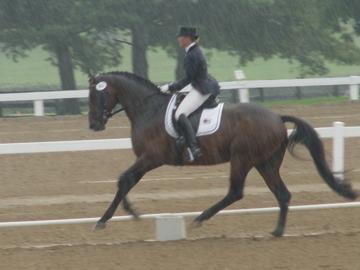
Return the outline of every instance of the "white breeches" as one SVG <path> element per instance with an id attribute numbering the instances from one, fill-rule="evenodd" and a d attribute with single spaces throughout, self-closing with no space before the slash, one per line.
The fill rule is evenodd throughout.
<path id="1" fill-rule="evenodd" d="M 191 86 L 191 90 L 189 92 L 180 104 L 175 113 L 175 119 L 178 120 L 181 114 L 183 114 L 187 117 L 196 110 L 209 98 L 211 94 L 208 94 L 204 95 L 192 87 Z"/>

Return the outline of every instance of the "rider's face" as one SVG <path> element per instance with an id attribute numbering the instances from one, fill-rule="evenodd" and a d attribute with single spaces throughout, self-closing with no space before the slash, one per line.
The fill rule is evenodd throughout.
<path id="1" fill-rule="evenodd" d="M 190 37 L 186 36 L 179 36 L 178 38 L 177 36 L 177 41 L 178 43 L 181 48 L 185 48 L 192 43 L 192 39 Z"/>

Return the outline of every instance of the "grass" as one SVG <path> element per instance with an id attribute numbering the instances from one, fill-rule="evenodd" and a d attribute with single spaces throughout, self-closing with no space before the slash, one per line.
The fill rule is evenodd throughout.
<path id="1" fill-rule="evenodd" d="M 0 53 L 0 89 L 12 88 L 33 87 L 45 89 L 60 85 L 57 67 L 53 66 L 46 60 L 49 56 L 47 52 L 37 48 L 29 52 L 27 58 L 20 58 L 18 62 L 14 62 L 2 53 Z M 294 78 L 298 77 L 297 68 L 298 63 L 290 63 L 286 60 L 275 57 L 269 60 L 257 59 L 243 67 L 239 66 L 237 57 L 232 56 L 224 52 L 220 52 L 215 50 L 206 51 L 212 55 L 209 59 L 209 71 L 213 75 L 220 81 L 225 81 L 234 80 L 233 73 L 235 69 L 242 69 L 247 77 L 247 79 L 279 79 Z M 175 59 L 171 58 L 161 49 L 149 50 L 148 54 L 149 70 L 149 76 L 152 81 L 157 82 L 166 82 L 174 80 Z M 329 76 L 344 76 L 360 74 L 360 66 L 345 66 L 328 63 L 330 70 Z M 130 47 L 126 46 L 123 50 L 123 63 L 119 66 L 107 70 L 116 70 L 131 71 L 131 54 Z M 79 70 L 75 70 L 75 75 L 78 87 L 82 88 L 87 85 L 87 76 Z"/>

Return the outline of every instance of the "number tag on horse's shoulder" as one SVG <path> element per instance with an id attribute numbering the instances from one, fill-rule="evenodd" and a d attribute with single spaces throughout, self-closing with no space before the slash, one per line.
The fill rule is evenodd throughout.
<path id="1" fill-rule="evenodd" d="M 95 88 L 96 88 L 97 91 L 102 91 L 106 89 L 107 87 L 107 83 L 104 81 L 100 81 L 102 82 L 97 83 Z"/>

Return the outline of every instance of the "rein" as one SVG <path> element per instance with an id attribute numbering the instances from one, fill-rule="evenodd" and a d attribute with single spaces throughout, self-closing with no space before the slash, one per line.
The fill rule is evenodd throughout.
<path id="1" fill-rule="evenodd" d="M 108 112 L 106 108 L 104 111 L 104 116 L 105 114 L 107 118 L 110 118 L 116 114 L 125 110 L 125 108 L 121 107 L 120 109 L 110 112 Z M 157 93 L 150 95 L 146 97 L 145 96 L 145 100 L 146 100 L 152 97 L 157 96 L 158 96 L 158 93 Z M 119 104 L 118 102 L 117 104 Z"/>
<path id="2" fill-rule="evenodd" d="M 105 113 L 106 113 L 107 118 L 110 118 L 116 114 L 120 112 L 124 111 L 124 108 L 119 108 L 121 109 L 115 110 L 117 111 L 107 112 L 106 108 L 104 112 Z"/>

